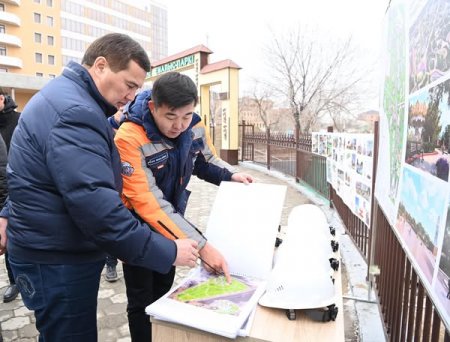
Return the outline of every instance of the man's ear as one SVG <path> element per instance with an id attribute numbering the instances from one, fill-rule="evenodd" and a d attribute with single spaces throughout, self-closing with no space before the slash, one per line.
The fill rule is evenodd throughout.
<path id="1" fill-rule="evenodd" d="M 154 113 L 155 107 L 154 101 L 150 100 L 148 103 L 148 106 L 151 112 Z"/>
<path id="2" fill-rule="evenodd" d="M 104 72 L 107 67 L 108 69 L 108 62 L 107 62 L 105 57 L 101 56 L 97 57 L 93 64 L 92 68 L 94 73 L 98 76 L 99 76 Z"/>
<path id="3" fill-rule="evenodd" d="M 0 103 L 4 103 L 6 98 L 5 95 L 0 94 Z"/>

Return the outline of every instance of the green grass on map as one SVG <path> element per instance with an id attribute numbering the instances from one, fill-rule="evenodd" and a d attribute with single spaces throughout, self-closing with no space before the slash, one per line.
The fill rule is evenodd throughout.
<path id="1" fill-rule="evenodd" d="M 177 299 L 181 301 L 187 301 L 204 299 L 211 298 L 241 292 L 249 288 L 247 285 L 233 278 L 231 284 L 228 284 L 223 276 L 211 278 L 206 281 L 195 286 L 187 289 L 177 295 Z"/>

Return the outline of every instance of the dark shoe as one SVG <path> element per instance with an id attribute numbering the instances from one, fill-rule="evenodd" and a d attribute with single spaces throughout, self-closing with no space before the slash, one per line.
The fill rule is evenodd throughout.
<path id="1" fill-rule="evenodd" d="M 118 278 L 117 272 L 116 270 L 116 266 L 111 266 L 107 265 L 106 267 L 106 271 L 105 278 L 108 282 L 115 282 Z"/>
<path id="2" fill-rule="evenodd" d="M 13 301 L 18 296 L 19 292 L 17 285 L 13 284 L 8 286 L 3 296 L 3 302 L 5 303 Z"/>

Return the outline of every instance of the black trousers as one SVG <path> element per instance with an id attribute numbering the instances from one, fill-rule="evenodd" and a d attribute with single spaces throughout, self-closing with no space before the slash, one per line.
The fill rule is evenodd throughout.
<path id="1" fill-rule="evenodd" d="M 133 342 L 150 342 L 152 337 L 150 318 L 145 312 L 145 308 L 168 292 L 173 284 L 175 273 L 175 267 L 172 267 L 168 274 L 163 274 L 140 267 L 123 264 L 123 270 L 126 287 L 126 291 L 128 300 L 127 310 L 130 334 Z"/>

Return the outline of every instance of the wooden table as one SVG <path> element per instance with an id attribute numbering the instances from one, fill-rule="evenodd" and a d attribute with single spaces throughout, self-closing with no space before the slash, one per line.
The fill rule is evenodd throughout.
<path id="1" fill-rule="evenodd" d="M 344 341 L 344 318 L 342 302 L 342 294 L 340 269 L 335 272 L 336 296 L 336 305 L 339 309 L 336 321 L 325 322 L 325 323 L 313 321 L 300 310 L 296 310 L 297 319 L 293 321 L 288 320 L 284 310 L 263 307 L 258 305 L 249 337 L 237 337 L 235 341 L 260 342 L 271 342 L 324 341 L 335 342 Z M 157 320 L 152 317 L 152 334 L 153 342 L 212 342 L 231 341 L 228 338 L 174 323 Z"/>

